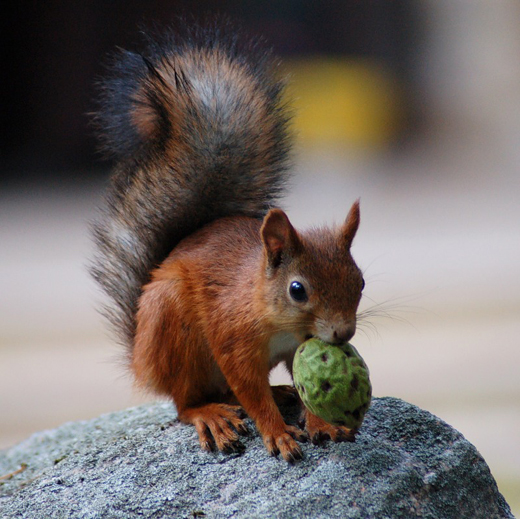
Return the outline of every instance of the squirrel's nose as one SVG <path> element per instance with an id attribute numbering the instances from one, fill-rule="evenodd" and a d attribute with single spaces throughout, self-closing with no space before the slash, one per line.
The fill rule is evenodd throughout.
<path id="1" fill-rule="evenodd" d="M 354 336 L 356 329 L 356 323 L 354 322 L 343 325 L 339 326 L 335 326 L 332 335 L 334 343 L 338 343 L 347 342 Z"/>

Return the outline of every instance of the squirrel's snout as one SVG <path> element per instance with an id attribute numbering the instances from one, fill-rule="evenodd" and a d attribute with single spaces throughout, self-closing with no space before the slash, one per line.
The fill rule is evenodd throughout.
<path id="1" fill-rule="evenodd" d="M 332 332 L 333 343 L 339 343 L 348 342 L 354 336 L 356 329 L 356 323 L 352 323 L 345 326 L 335 327 L 333 333 Z"/>
<path id="2" fill-rule="evenodd" d="M 339 319 L 321 320 L 316 323 L 315 336 L 330 344 L 339 344 L 349 342 L 356 332 L 356 319 L 348 320 L 340 318 Z"/>

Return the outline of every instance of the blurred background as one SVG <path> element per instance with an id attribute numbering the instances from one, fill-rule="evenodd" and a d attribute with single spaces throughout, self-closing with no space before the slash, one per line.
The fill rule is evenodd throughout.
<path id="1" fill-rule="evenodd" d="M 375 396 L 397 396 L 431 411 L 461 431 L 482 453 L 514 513 L 520 515 L 520 6 L 516 0 L 489 0 L 297 1 L 222 0 L 217 12 L 231 14 L 253 35 L 263 35 L 282 58 L 291 77 L 290 94 L 297 109 L 293 183 L 285 207 L 297 227 L 342 221 L 354 199 L 361 197 L 362 224 L 352 251 L 367 280 L 359 329 L 354 342 L 370 366 Z M 177 24 L 179 14 L 195 19 L 216 11 L 214 1 L 150 1 L 4 2 L 9 12 L 0 31 L 3 72 L 1 84 L 0 289 L 0 448 L 9 447 L 37 430 L 131 406 L 154 398 L 136 392 L 120 361 L 121 351 L 108 335 L 96 307 L 101 298 L 85 269 L 92 250 L 88 229 L 111 167 L 98 157 L 87 114 L 95 108 L 95 85 L 114 47 L 141 49 L 140 26 Z M 272 380 L 284 383 L 288 375 L 276 370 Z"/>

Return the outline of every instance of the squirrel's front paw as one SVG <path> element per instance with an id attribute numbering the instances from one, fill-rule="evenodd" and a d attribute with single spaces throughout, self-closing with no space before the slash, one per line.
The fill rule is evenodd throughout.
<path id="1" fill-rule="evenodd" d="M 308 438 L 306 433 L 297 427 L 285 425 L 285 429 L 283 432 L 276 434 L 263 433 L 263 438 L 264 444 L 270 454 L 274 456 L 281 454 L 284 459 L 289 462 L 294 462 L 303 458 L 303 453 L 296 441 L 306 442 Z"/>
<path id="2" fill-rule="evenodd" d="M 351 442 L 355 441 L 355 435 L 358 431 L 342 426 L 335 426 L 326 422 L 325 421 L 306 410 L 304 418 L 305 422 L 305 428 L 313 444 L 320 444 L 324 441 L 329 439 L 335 442 Z"/>

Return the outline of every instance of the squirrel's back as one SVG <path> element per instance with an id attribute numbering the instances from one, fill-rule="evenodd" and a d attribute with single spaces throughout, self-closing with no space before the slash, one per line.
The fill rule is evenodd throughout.
<path id="1" fill-rule="evenodd" d="M 95 118 L 105 151 L 116 159 L 115 172 L 107 194 L 105 206 L 93 227 L 97 251 L 91 271 L 112 301 L 105 311 L 123 342 L 131 347 L 135 329 L 135 314 L 142 287 L 149 279 L 151 270 L 161 263 L 180 240 L 212 221 L 226 216 L 243 215 L 262 218 L 281 193 L 285 181 L 289 146 L 287 133 L 288 115 L 282 99 L 283 83 L 278 77 L 271 56 L 253 43 L 241 43 L 227 25 L 206 29 L 197 28 L 179 43 L 171 32 L 159 41 L 149 40 L 147 50 L 142 54 L 122 51 L 113 65 L 112 74 L 102 85 L 101 107 Z"/>

